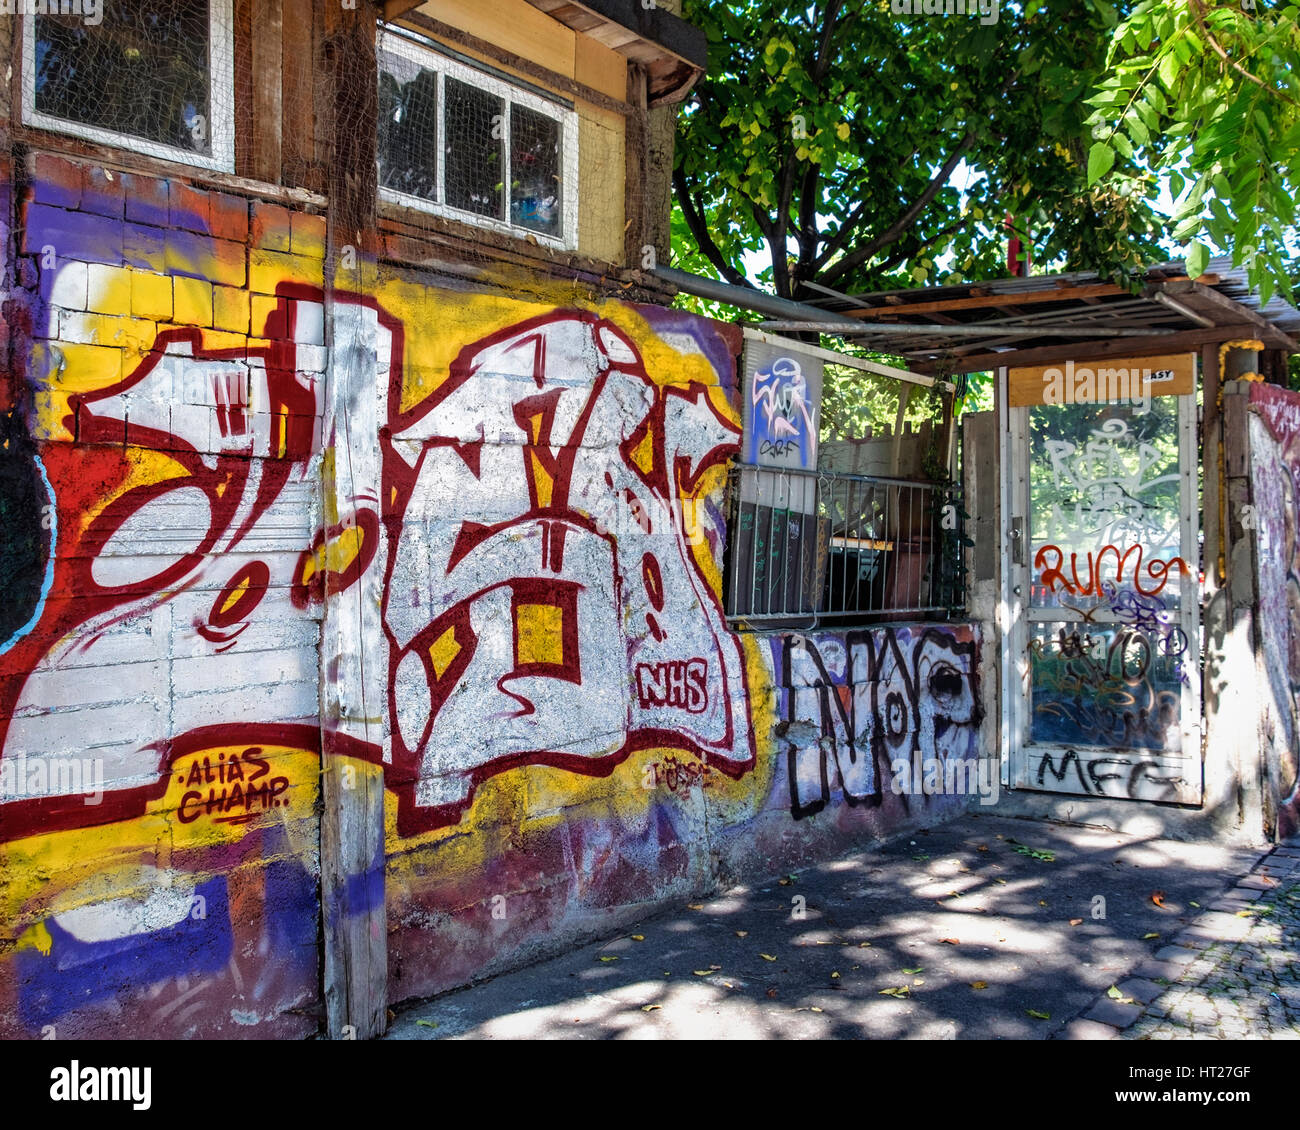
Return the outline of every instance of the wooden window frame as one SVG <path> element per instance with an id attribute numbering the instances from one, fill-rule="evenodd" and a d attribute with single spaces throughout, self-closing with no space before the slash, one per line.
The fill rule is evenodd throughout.
<path id="1" fill-rule="evenodd" d="M 235 170 L 235 94 L 234 71 L 235 37 L 233 0 L 209 0 L 208 73 L 211 155 L 204 155 L 144 138 L 45 114 L 35 109 L 35 17 L 23 15 L 19 32 L 21 57 L 21 122 L 25 128 L 70 136 L 109 147 L 210 171 L 233 174 Z"/>
<path id="2" fill-rule="evenodd" d="M 517 240 L 535 240 L 539 245 L 561 251 L 575 251 L 578 246 L 578 165 L 579 132 L 577 108 L 559 96 L 544 94 L 511 80 L 486 64 L 480 65 L 410 30 L 392 25 L 379 26 L 375 57 L 388 53 L 399 55 L 438 74 L 438 139 L 437 200 L 431 200 L 379 186 L 379 198 L 386 203 L 426 213 L 473 227 L 505 234 Z M 447 77 L 468 83 L 501 98 L 505 104 L 503 146 L 508 161 L 510 153 L 510 108 L 515 104 L 556 121 L 560 128 L 562 192 L 561 237 L 555 237 L 524 226 L 462 210 L 445 204 L 446 149 L 445 84 Z M 509 216 L 508 194 L 504 211 Z"/>

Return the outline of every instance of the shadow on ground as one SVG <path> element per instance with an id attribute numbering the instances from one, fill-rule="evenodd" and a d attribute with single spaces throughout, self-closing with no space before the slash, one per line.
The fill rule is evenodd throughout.
<path id="1" fill-rule="evenodd" d="M 1260 853 L 1130 836 L 1103 830 L 974 815 L 810 868 L 657 914 L 612 938 L 490 981 L 403 1008 L 390 1028 L 388 1039 L 703 1038 L 1035 1039 L 1048 1037 L 1177 933 L 1256 860 Z"/>

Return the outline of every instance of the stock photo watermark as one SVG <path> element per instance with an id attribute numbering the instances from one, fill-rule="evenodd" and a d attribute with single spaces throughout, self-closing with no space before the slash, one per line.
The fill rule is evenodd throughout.
<path id="1" fill-rule="evenodd" d="M 893 14 L 903 16 L 978 16 L 979 23 L 986 26 L 997 23 L 999 18 L 999 0 L 891 0 L 890 6 Z"/>
<path id="2" fill-rule="evenodd" d="M 86 26 L 96 26 L 103 21 L 103 0 L 0 0 L 0 16 L 78 16 Z"/>
<path id="3" fill-rule="evenodd" d="M 992 760 L 984 758 L 980 759 L 923 757 L 919 751 L 915 751 L 911 758 L 895 758 L 890 763 L 891 778 L 890 789 L 896 795 L 942 795 L 979 796 L 981 805 L 996 805 L 1000 792 L 1000 770 Z"/>
<path id="4" fill-rule="evenodd" d="M 1083 403 L 1127 403 L 1146 411 L 1150 409 L 1153 390 L 1176 379 L 1174 370 L 1131 367 L 1100 367 L 1078 366 L 1070 359 L 1063 368 L 1053 367 L 1043 370 L 1043 403 L 1049 405 Z"/>
<path id="5" fill-rule="evenodd" d="M 104 793 L 104 766 L 102 758 L 54 757 L 31 757 L 21 753 L 16 756 L 0 759 L 0 797 L 16 799 L 83 795 L 85 805 L 92 806 L 101 804 Z"/>

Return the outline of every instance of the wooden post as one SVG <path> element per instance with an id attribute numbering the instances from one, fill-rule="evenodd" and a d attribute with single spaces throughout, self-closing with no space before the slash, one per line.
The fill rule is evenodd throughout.
<path id="1" fill-rule="evenodd" d="M 387 970 L 385 894 L 384 793 L 381 768 L 341 756 L 354 737 L 382 748 L 382 668 L 385 654 L 380 623 L 379 561 L 363 579 L 342 592 L 327 592 L 321 642 L 322 796 L 321 837 L 321 883 L 324 948 L 324 993 L 327 1034 L 332 1038 L 369 1038 L 383 1033 L 387 1018 Z M 375 12 L 364 1 L 354 9 L 324 4 L 324 46 L 331 123 L 325 305 L 328 358 L 323 474 L 325 528 L 348 523 L 359 498 L 379 499 L 378 414 L 380 390 L 377 359 L 381 338 L 373 308 L 365 303 L 377 286 Z"/>

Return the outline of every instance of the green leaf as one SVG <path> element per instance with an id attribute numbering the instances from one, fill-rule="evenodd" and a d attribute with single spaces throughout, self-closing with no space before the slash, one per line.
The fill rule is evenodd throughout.
<path id="1" fill-rule="evenodd" d="M 1202 242 L 1197 241 L 1192 244 L 1186 257 L 1186 263 L 1187 273 L 1190 278 L 1195 279 L 1204 273 L 1210 257 L 1208 248 Z"/>
<path id="2" fill-rule="evenodd" d="M 1088 160 L 1087 178 L 1089 187 L 1109 172 L 1114 165 L 1115 157 L 1115 152 L 1106 142 L 1098 141 L 1090 148 Z"/>

